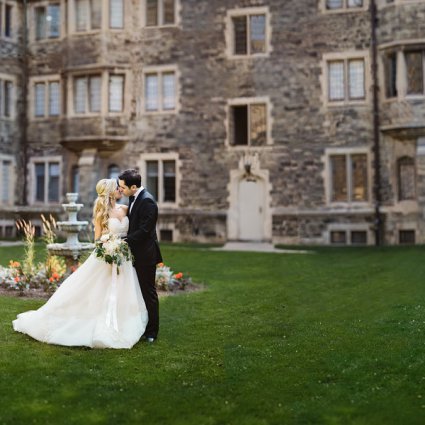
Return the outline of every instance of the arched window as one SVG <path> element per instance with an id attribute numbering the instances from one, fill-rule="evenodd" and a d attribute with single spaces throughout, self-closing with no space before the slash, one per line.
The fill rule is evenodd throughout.
<path id="1" fill-rule="evenodd" d="M 113 179 L 119 178 L 118 177 L 120 173 L 120 169 L 116 164 L 112 164 L 108 166 L 108 178 Z"/>
<path id="2" fill-rule="evenodd" d="M 397 163 L 398 181 L 398 189 L 399 201 L 408 200 L 414 200 L 416 197 L 416 188 L 415 167 L 414 158 L 405 156 L 398 159 Z"/>

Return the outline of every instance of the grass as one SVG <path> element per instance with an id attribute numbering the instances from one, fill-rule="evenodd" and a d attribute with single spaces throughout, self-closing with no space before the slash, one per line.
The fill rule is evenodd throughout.
<path id="1" fill-rule="evenodd" d="M 131 350 L 95 350 L 44 345 L 12 330 L 11 323 L 17 313 L 42 306 L 43 301 L 6 297 L 0 297 L 1 316 L 0 321 L 0 424 L 134 424 L 211 425 L 234 424 L 248 425 L 285 424 L 425 424 L 425 274 L 425 247 L 398 248 L 320 249 L 315 254 L 301 255 L 214 252 L 192 246 L 184 248 L 168 245 L 163 248 L 165 260 L 176 271 L 190 272 L 194 280 L 208 284 L 205 291 L 161 299 L 161 336 L 154 345 L 138 344 Z M 4 264 L 12 252 L 9 248 L 0 248 L 0 262 Z"/>

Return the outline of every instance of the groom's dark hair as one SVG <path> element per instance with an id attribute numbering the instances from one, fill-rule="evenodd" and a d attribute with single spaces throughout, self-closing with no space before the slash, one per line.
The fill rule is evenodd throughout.
<path id="1" fill-rule="evenodd" d="M 118 176 L 119 181 L 120 180 L 124 181 L 126 186 L 130 188 L 132 185 L 136 185 L 137 188 L 141 187 L 141 176 L 137 170 L 135 169 L 128 169 L 124 171 Z"/>

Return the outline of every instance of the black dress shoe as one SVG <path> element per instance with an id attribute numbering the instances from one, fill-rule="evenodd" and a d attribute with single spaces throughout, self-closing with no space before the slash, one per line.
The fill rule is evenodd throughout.
<path id="1" fill-rule="evenodd" d="M 156 338 L 152 337 L 146 337 L 146 341 L 149 343 L 151 343 L 155 342 Z"/>

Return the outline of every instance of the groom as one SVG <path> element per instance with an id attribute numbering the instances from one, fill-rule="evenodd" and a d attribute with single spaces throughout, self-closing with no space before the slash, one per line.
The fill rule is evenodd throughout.
<path id="1" fill-rule="evenodd" d="M 124 171 L 118 176 L 119 186 L 122 193 L 130 199 L 128 211 L 129 221 L 129 228 L 127 237 L 127 241 L 134 257 L 134 264 L 137 274 L 142 294 L 147 308 L 149 320 L 144 335 L 143 335 L 148 342 L 154 342 L 157 337 L 159 328 L 159 306 L 157 293 L 155 287 L 156 264 L 162 262 L 162 258 L 156 234 L 156 226 L 158 215 L 158 208 L 156 202 L 153 197 L 141 184 L 141 177 L 137 170 L 129 169 Z"/>

